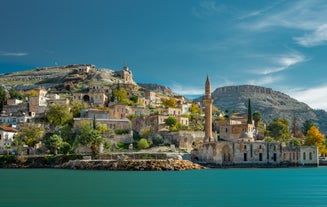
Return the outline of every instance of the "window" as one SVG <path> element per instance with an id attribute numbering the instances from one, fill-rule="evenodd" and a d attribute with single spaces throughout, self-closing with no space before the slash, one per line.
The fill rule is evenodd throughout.
<path id="1" fill-rule="evenodd" d="M 263 146 L 259 145 L 259 149 L 262 149 L 262 147 Z"/>
<path id="2" fill-rule="evenodd" d="M 273 156 L 273 161 L 276 162 L 277 160 L 277 154 L 275 152 Z"/>
<path id="3" fill-rule="evenodd" d="M 1 133 L 0 135 L 0 141 L 1 139 Z"/>
<path id="4" fill-rule="evenodd" d="M 247 161 L 247 153 L 244 153 L 244 161 Z"/>
<path id="5" fill-rule="evenodd" d="M 306 154 L 307 153 L 303 152 L 303 160 L 306 160 Z"/>
<path id="6" fill-rule="evenodd" d="M 283 155 L 283 159 L 286 160 L 286 156 L 287 156 L 285 152 Z"/>
<path id="7" fill-rule="evenodd" d="M 243 148 L 244 148 L 245 151 L 247 148 L 247 146 L 245 144 Z"/>
<path id="8" fill-rule="evenodd" d="M 310 152 L 309 155 L 309 159 L 312 160 L 312 152 Z"/>
<path id="9" fill-rule="evenodd" d="M 262 161 L 262 153 L 259 153 L 259 161 Z"/>
<path id="10" fill-rule="evenodd" d="M 225 130 L 226 134 L 228 132 L 228 128 L 226 128 Z"/>
<path id="11" fill-rule="evenodd" d="M 277 149 L 275 145 L 274 147 L 274 151 L 278 150 Z"/>

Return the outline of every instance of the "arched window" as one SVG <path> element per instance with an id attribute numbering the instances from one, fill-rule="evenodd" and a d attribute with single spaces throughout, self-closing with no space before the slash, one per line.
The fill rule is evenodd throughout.
<path id="1" fill-rule="evenodd" d="M 312 152 L 310 152 L 309 155 L 309 159 L 312 160 Z"/>
<path id="2" fill-rule="evenodd" d="M 303 152 L 303 160 L 306 160 L 306 154 L 307 153 Z"/>

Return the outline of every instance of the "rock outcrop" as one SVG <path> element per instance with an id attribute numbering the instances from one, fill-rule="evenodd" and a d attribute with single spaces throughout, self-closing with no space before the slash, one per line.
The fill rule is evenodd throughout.
<path id="1" fill-rule="evenodd" d="M 123 160 L 119 161 L 105 160 L 72 160 L 57 167 L 67 169 L 72 169 L 95 170 L 111 170 L 132 171 L 176 171 L 187 170 L 200 169 L 204 169 L 204 167 L 187 160 Z"/>

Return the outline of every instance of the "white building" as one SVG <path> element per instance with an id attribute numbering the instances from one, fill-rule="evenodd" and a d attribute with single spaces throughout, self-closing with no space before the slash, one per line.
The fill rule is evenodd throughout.
<path id="1" fill-rule="evenodd" d="M 0 151 L 3 151 L 7 149 L 11 149 L 12 143 L 14 139 L 15 134 L 17 134 L 17 130 L 11 127 L 1 126 L 0 127 Z"/>

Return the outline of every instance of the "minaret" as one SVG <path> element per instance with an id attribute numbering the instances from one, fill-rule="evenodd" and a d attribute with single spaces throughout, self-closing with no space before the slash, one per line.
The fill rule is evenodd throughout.
<path id="1" fill-rule="evenodd" d="M 210 82 L 208 76 L 207 77 L 205 85 L 205 94 L 204 98 L 205 112 L 205 135 L 204 142 L 210 142 L 214 141 L 212 133 L 212 106 L 213 100 L 211 97 L 211 87 Z"/>

